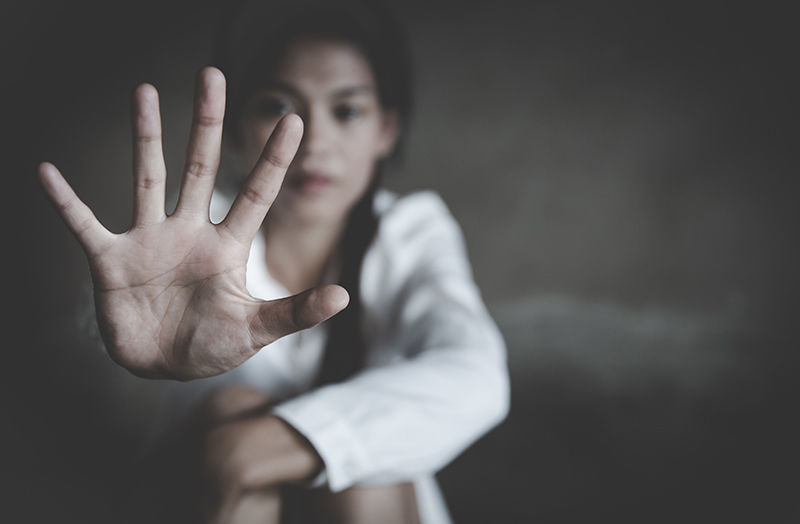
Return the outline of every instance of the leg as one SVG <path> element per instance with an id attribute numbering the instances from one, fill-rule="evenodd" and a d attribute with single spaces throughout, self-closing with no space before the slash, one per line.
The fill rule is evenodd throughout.
<path id="1" fill-rule="evenodd" d="M 379 522 L 383 524 L 419 524 L 419 517 L 413 483 L 408 482 L 390 485 L 354 487 L 338 493 L 332 493 L 326 490 L 314 490 L 309 493 L 310 503 L 308 507 L 311 514 L 307 522 L 339 524 L 367 524 Z"/>
<path id="2" fill-rule="evenodd" d="M 190 418 L 190 426 L 202 430 L 233 420 L 255 414 L 264 410 L 269 406 L 271 401 L 268 396 L 259 390 L 244 386 L 236 386 L 224 387 L 211 392 L 194 411 Z"/>
<path id="3" fill-rule="evenodd" d="M 205 521 L 209 524 L 276 524 L 280 523 L 281 503 L 280 493 L 278 489 L 266 489 L 258 491 L 244 493 L 235 500 L 227 502 L 223 507 L 212 508 L 211 514 Z"/>

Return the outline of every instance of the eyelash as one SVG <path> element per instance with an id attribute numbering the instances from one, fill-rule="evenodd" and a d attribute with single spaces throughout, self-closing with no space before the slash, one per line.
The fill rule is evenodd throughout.
<path id="1" fill-rule="evenodd" d="M 257 113 L 264 117 L 279 117 L 292 112 L 299 112 L 291 102 L 281 99 L 265 99 L 258 102 L 257 109 Z M 335 118 L 339 121 L 345 123 L 356 119 L 360 117 L 365 113 L 364 109 L 352 104 L 344 103 L 335 106 L 332 111 Z"/>
<path id="2" fill-rule="evenodd" d="M 349 121 L 357 118 L 363 114 L 363 110 L 353 105 L 347 104 L 340 104 L 335 107 L 333 112 L 336 118 L 341 121 Z"/>
<path id="3" fill-rule="evenodd" d="M 293 109 L 292 105 L 286 101 L 277 99 L 266 99 L 259 102 L 258 107 L 258 114 L 265 116 L 282 116 L 291 112 Z"/>

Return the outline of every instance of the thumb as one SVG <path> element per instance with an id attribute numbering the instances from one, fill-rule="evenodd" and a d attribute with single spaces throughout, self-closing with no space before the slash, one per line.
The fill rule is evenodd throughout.
<path id="1" fill-rule="evenodd" d="M 327 285 L 308 290 L 293 296 L 264 302 L 259 305 L 257 313 L 251 320 L 250 324 L 251 338 L 259 349 L 286 335 L 315 326 L 333 316 L 345 308 L 349 302 L 349 295 L 343 287 L 336 285 Z"/>

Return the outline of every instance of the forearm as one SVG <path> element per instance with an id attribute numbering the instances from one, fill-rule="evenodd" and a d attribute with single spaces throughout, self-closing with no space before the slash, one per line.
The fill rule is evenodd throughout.
<path id="1" fill-rule="evenodd" d="M 325 462 L 328 486 L 337 492 L 359 482 L 393 483 L 438 470 L 503 418 L 508 411 L 508 381 L 506 372 L 499 359 L 477 357 L 472 359 L 458 350 L 441 352 L 385 367 L 368 370 L 348 381 L 319 389 L 276 406 L 274 411 L 308 437 Z"/>

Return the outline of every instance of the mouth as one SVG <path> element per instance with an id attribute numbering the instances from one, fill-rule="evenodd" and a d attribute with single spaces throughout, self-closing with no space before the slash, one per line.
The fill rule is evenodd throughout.
<path id="1" fill-rule="evenodd" d="M 332 181 L 332 177 L 320 172 L 302 170 L 297 172 L 291 173 L 286 179 L 286 184 L 291 188 L 302 193 L 308 193 L 312 194 L 322 191 L 331 185 Z"/>

